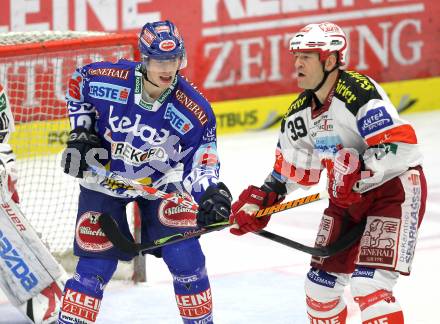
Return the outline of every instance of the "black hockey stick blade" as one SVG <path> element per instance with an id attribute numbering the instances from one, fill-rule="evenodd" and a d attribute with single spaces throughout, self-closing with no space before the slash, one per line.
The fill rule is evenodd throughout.
<path id="1" fill-rule="evenodd" d="M 311 247 L 278 235 L 274 233 L 263 230 L 254 233 L 260 236 L 297 250 L 310 254 L 314 256 L 323 257 L 329 257 L 339 253 L 355 244 L 360 238 L 364 230 L 366 222 L 366 218 L 344 235 L 334 242 L 327 246 L 319 247 Z"/>
<path id="2" fill-rule="evenodd" d="M 109 214 L 105 213 L 100 216 L 99 221 L 102 230 L 115 247 L 128 254 L 137 255 L 143 252 L 174 243 L 176 243 L 187 239 L 196 237 L 215 231 L 223 229 L 229 226 L 229 222 L 227 221 L 216 223 L 204 228 L 195 228 L 182 233 L 178 233 L 158 239 L 157 240 L 140 244 L 127 239 L 119 230 L 118 226 L 114 219 Z"/>
<path id="3" fill-rule="evenodd" d="M 107 213 L 102 213 L 99 218 L 99 223 L 102 230 L 107 237 L 112 243 L 116 247 L 122 251 L 126 253 L 133 254 L 132 247 L 135 243 L 126 238 L 119 230 L 118 226 L 115 220 L 111 216 L 111 215 Z"/>

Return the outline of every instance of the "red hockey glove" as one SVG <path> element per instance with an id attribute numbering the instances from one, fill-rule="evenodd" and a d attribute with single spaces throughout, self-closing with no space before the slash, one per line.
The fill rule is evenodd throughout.
<path id="1" fill-rule="evenodd" d="M 357 181 L 361 179 L 361 161 L 358 154 L 352 151 L 345 149 L 338 151 L 335 157 L 333 168 L 329 171 L 328 176 L 329 183 L 328 184 L 328 191 L 330 200 L 339 207 L 347 208 L 352 204 L 359 202 L 361 199 L 361 194 L 357 192 L 353 191 L 353 187 Z"/>
<path id="2" fill-rule="evenodd" d="M 238 200 L 232 206 L 232 213 L 230 217 L 230 224 L 238 224 L 238 228 L 234 227 L 230 228 L 230 232 L 235 235 L 242 235 L 249 232 L 253 232 L 261 230 L 267 225 L 270 219 L 270 215 L 258 218 L 253 215 L 258 210 L 272 205 L 279 201 L 277 192 L 267 192 L 255 186 L 250 186 L 241 193 Z"/>

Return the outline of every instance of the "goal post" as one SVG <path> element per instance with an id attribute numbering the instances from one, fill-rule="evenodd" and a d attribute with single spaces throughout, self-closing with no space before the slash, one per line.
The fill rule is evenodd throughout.
<path id="1" fill-rule="evenodd" d="M 64 32 L 48 31 L 46 32 L 22 32 L 0 33 L 0 82 L 7 92 L 14 117 L 16 129 L 10 139 L 10 143 L 17 157 L 18 181 L 18 189 L 21 200 L 20 206 L 29 220 L 55 257 L 70 271 L 75 263 L 72 252 L 79 189 L 78 180 L 63 173 L 60 165 L 61 153 L 64 148 L 70 130 L 65 99 L 65 94 L 68 80 L 76 68 L 92 62 L 101 61 L 115 61 L 121 58 L 139 60 L 137 34 L 117 34 L 97 32 Z M 123 264 L 118 268 L 117 277 L 125 279 L 133 279 L 145 278 L 145 257 L 135 260 L 136 266 Z M 140 230 L 134 225 L 139 223 L 130 218 L 129 222 L 134 231 Z"/>

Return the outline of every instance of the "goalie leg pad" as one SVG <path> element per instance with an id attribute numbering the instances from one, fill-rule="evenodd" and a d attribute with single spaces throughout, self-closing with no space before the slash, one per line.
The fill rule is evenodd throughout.
<path id="1" fill-rule="evenodd" d="M 345 324 L 347 313 L 347 309 L 345 301 L 343 297 L 344 289 L 349 281 L 349 274 L 343 274 L 330 273 L 315 268 L 311 268 L 307 275 L 305 283 L 305 287 L 307 310 L 308 316 L 311 323 L 323 322 L 327 323 L 338 323 Z"/>
<path id="2" fill-rule="evenodd" d="M 105 286 L 111 278 L 117 266 L 117 260 L 81 257 L 78 263 L 74 277 L 67 281 L 64 291 L 61 308 L 59 315 L 59 323 L 65 324 L 82 323 L 86 324 L 95 323 L 99 310 Z"/>
<path id="3" fill-rule="evenodd" d="M 18 308 L 30 321 L 36 324 L 45 324 L 52 323 L 56 320 L 60 306 L 61 295 L 67 278 L 65 271 L 53 257 L 30 224 L 16 203 L 11 200 L 0 204 L 0 286 L 12 304 Z"/>
<path id="4" fill-rule="evenodd" d="M 399 273 L 392 271 L 363 267 L 356 267 L 356 271 L 352 274 L 351 283 L 351 291 L 355 301 L 357 302 L 361 310 L 361 315 L 363 323 L 380 323 L 399 324 L 403 323 L 403 313 L 399 304 L 393 295 L 392 291 L 399 277 Z"/>
<path id="5" fill-rule="evenodd" d="M 205 265 L 205 257 L 201 249 L 198 239 L 190 239 L 179 243 L 166 246 L 162 248 L 162 255 L 173 277 L 173 283 L 178 307 L 184 323 L 186 324 L 205 323 L 203 324 L 213 323 L 212 308 L 212 299 L 209 281 Z"/>
<path id="6" fill-rule="evenodd" d="M 16 306 L 20 305 L 32 298 L 62 276 L 63 270 L 47 249 L 16 204 L 12 201 L 0 204 L 0 274 L 4 281 L 5 291 L 12 304 Z"/>

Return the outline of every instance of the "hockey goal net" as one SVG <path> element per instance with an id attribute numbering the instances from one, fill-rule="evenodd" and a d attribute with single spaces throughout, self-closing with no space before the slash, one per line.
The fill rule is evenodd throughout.
<path id="1" fill-rule="evenodd" d="M 79 186 L 75 179 L 63 173 L 60 166 L 61 154 L 70 131 L 65 100 L 66 84 L 75 68 L 96 61 L 115 61 L 120 58 L 138 59 L 136 34 L 112 34 L 96 32 L 21 32 L 0 34 L 0 82 L 7 91 L 16 124 L 16 131 L 11 137 L 10 143 L 17 157 L 17 166 L 19 174 L 18 189 L 21 201 L 20 205 L 29 220 L 51 251 L 63 264 L 68 269 L 72 267 L 67 264 L 71 254 L 74 234 Z M 131 275 L 127 273 L 122 277 Z"/>

